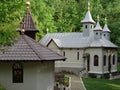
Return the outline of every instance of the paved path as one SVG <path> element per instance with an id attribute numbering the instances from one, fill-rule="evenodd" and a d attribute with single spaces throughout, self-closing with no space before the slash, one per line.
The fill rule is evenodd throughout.
<path id="1" fill-rule="evenodd" d="M 85 90 L 81 80 L 80 77 L 73 75 L 69 75 L 67 76 L 71 77 L 71 90 Z"/>

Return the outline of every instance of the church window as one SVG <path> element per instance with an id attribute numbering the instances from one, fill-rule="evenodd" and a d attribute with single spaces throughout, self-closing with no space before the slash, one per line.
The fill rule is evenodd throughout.
<path id="1" fill-rule="evenodd" d="M 79 52 L 77 52 L 77 60 L 79 60 Z"/>
<path id="2" fill-rule="evenodd" d="M 85 25 L 86 30 L 87 29 L 87 25 Z"/>
<path id="3" fill-rule="evenodd" d="M 92 30 L 92 26 L 91 24 L 91 28 Z"/>
<path id="4" fill-rule="evenodd" d="M 104 55 L 103 58 L 103 64 L 105 67 L 106 63 L 106 55 Z"/>
<path id="5" fill-rule="evenodd" d="M 65 51 L 63 51 L 63 56 L 65 56 Z"/>
<path id="6" fill-rule="evenodd" d="M 99 62 L 99 58 L 98 55 L 95 55 L 94 58 L 94 66 L 98 66 Z"/>
<path id="7" fill-rule="evenodd" d="M 115 55 L 113 55 L 113 66 L 115 63 Z"/>
<path id="8" fill-rule="evenodd" d="M 12 74 L 13 78 L 13 83 L 23 83 L 23 67 L 21 63 L 14 63 L 12 68 L 13 68 Z"/>

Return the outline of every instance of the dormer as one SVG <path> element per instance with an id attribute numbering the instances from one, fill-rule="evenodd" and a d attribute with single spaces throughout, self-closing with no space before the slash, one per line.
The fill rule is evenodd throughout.
<path id="1" fill-rule="evenodd" d="M 88 37 L 89 37 L 92 30 L 94 26 L 95 22 L 92 18 L 90 11 L 90 3 L 88 3 L 88 10 L 85 17 L 81 22 L 83 25 L 83 36 Z"/>
<path id="2" fill-rule="evenodd" d="M 94 33 L 94 39 L 96 40 L 100 40 L 102 37 L 102 29 L 99 23 L 100 22 L 97 22 L 96 27 L 93 29 Z"/>
<path id="3" fill-rule="evenodd" d="M 103 29 L 102 34 L 102 36 L 106 38 L 108 40 L 110 40 L 110 32 L 111 32 L 108 27 L 107 25 L 106 18 L 105 21 L 106 22 Z"/>

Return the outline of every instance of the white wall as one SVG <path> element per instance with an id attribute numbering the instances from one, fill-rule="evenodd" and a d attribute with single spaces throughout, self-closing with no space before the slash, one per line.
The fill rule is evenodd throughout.
<path id="1" fill-rule="evenodd" d="M 67 58 L 66 61 L 59 61 L 55 62 L 55 67 L 65 67 L 70 68 L 68 67 L 73 68 L 83 68 L 83 58 L 82 57 L 83 53 L 83 49 L 71 49 L 67 48 L 69 49 L 63 48 L 61 49 L 57 47 L 55 43 L 53 41 L 49 43 L 51 44 L 48 45 L 48 49 L 49 48 L 58 53 L 62 55 L 63 55 L 63 52 L 65 52 L 65 57 Z M 79 52 L 79 60 L 77 60 L 77 52 Z"/>
<path id="2" fill-rule="evenodd" d="M 111 54 L 111 72 L 116 72 L 117 70 L 117 59 L 118 55 L 117 57 L 117 51 L 114 49 L 111 50 L 114 52 L 112 52 L 115 56 L 115 60 L 116 58 L 114 66 L 113 64 L 113 56 Z M 109 73 L 108 68 L 108 59 L 107 50 L 105 48 L 103 51 L 103 55 L 106 55 L 106 65 L 104 67 L 104 73 Z"/>
<path id="3" fill-rule="evenodd" d="M 83 67 L 83 63 L 82 54 L 83 53 L 82 50 L 78 49 L 80 50 L 74 49 L 62 49 L 58 48 L 54 42 L 52 41 L 48 46 L 49 48 L 58 53 L 62 55 L 63 55 L 63 52 L 65 52 L 65 57 L 67 58 L 66 61 L 57 61 L 55 64 L 56 67 L 64 67 L 77 68 L 82 68 Z M 79 52 L 79 60 L 77 60 L 77 52 Z"/>
<path id="4" fill-rule="evenodd" d="M 103 67 L 102 69 L 103 65 L 103 59 L 102 52 L 102 48 L 89 48 L 89 50 L 88 48 L 86 52 L 90 53 L 90 69 L 89 73 L 97 73 L 102 74 L 103 72 Z M 98 55 L 99 57 L 99 65 L 98 66 L 94 66 L 94 55 Z"/>
<path id="5" fill-rule="evenodd" d="M 103 55 L 106 54 L 106 48 L 105 50 L 102 48 L 94 48 L 78 49 L 73 49 L 67 48 L 69 49 L 65 48 L 58 48 L 54 42 L 53 41 L 48 45 L 48 49 L 49 48 L 55 51 L 56 52 L 57 52 L 62 55 L 63 55 L 63 52 L 65 52 L 65 57 L 68 59 L 65 61 L 59 61 L 55 62 L 55 67 L 60 67 L 75 68 L 81 68 L 85 67 L 83 66 L 84 64 L 83 55 L 84 51 L 85 53 L 89 53 L 90 55 L 90 66 L 89 70 L 90 69 L 89 73 L 99 73 L 97 74 L 109 73 L 108 70 L 108 58 L 106 58 L 106 66 L 103 66 Z M 115 52 L 113 52 L 116 56 L 116 60 L 115 65 L 112 65 L 112 69 L 111 70 L 112 72 L 116 72 L 117 70 L 117 52 L 116 50 L 112 50 Z M 99 64 L 98 66 L 94 66 L 94 55 L 98 55 L 99 57 Z M 77 60 L 77 52 L 79 52 L 79 60 Z M 87 63 L 86 60 L 85 63 Z M 112 64 L 112 59 L 111 62 Z M 87 68 L 87 65 L 86 66 Z"/>
<path id="6" fill-rule="evenodd" d="M 13 83 L 12 80 L 12 67 L 13 63 L 11 62 L 0 62 L 0 83 L 4 88 L 5 86 L 6 90 L 47 90 L 47 88 L 51 87 L 53 90 L 54 82 L 54 63 L 52 62 L 41 62 L 43 63 L 39 62 L 23 62 L 23 68 L 24 66 L 23 75 L 23 83 Z"/>
<path id="7" fill-rule="evenodd" d="M 90 53 L 90 69 L 89 73 L 99 73 L 97 74 L 109 73 L 108 68 L 108 57 L 106 56 L 106 64 L 104 67 L 103 62 L 103 55 L 107 55 L 106 54 L 106 49 L 100 48 L 89 48 L 91 49 L 87 49 L 86 52 Z M 111 72 L 116 72 L 117 70 L 117 51 L 116 50 L 112 50 L 115 51 L 113 53 L 115 54 L 116 58 L 115 65 L 112 64 L 112 59 L 113 59 L 111 56 Z M 94 55 L 99 55 L 99 66 L 94 66 Z"/>

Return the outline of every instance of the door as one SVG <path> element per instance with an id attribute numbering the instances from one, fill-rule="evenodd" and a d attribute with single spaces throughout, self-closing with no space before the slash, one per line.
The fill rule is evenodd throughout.
<path id="1" fill-rule="evenodd" d="M 108 60 L 108 70 L 110 74 L 111 72 L 111 55 L 109 55 Z"/>
<path id="2" fill-rule="evenodd" d="M 90 55 L 88 55 L 87 58 L 87 71 L 90 71 Z"/>

